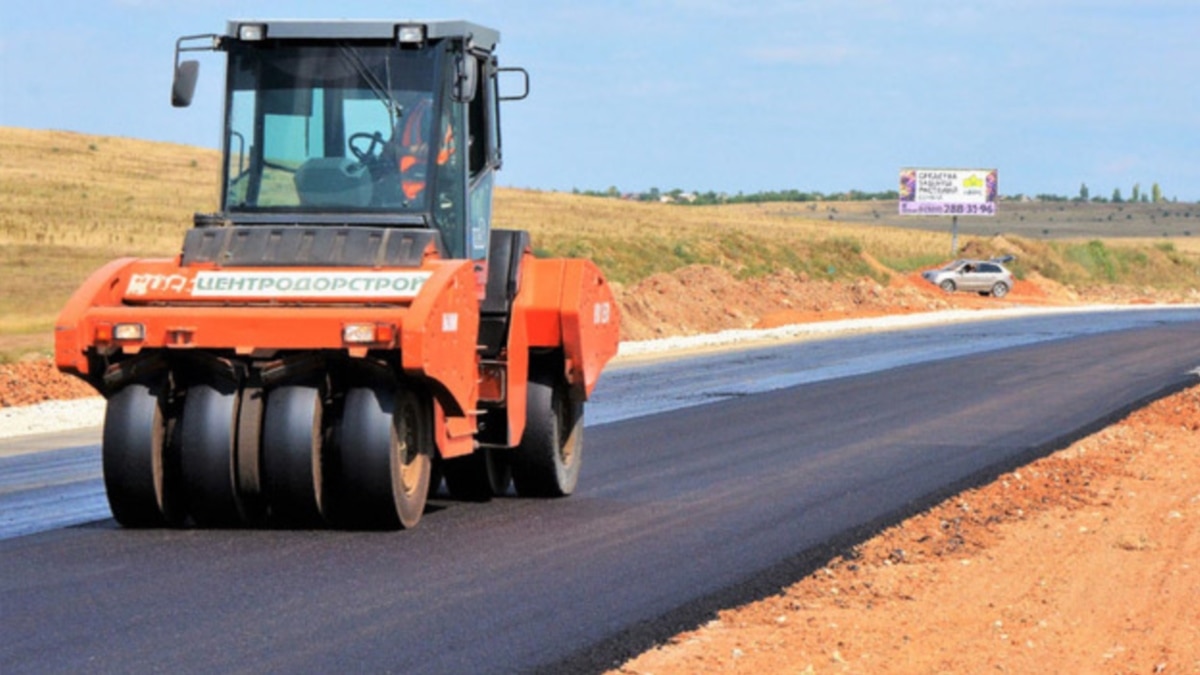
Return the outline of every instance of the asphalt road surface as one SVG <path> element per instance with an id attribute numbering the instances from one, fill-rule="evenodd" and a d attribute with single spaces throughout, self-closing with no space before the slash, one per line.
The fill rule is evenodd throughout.
<path id="1" fill-rule="evenodd" d="M 1193 309 L 997 322 L 862 336 L 623 366 L 607 373 L 591 410 L 580 489 L 569 499 L 544 501 L 503 498 L 486 505 L 435 501 L 417 529 L 408 532 L 122 530 L 107 518 L 0 540 L 0 672 L 233 671 L 564 672 L 601 670 L 685 628 L 704 622 L 719 608 L 765 595 L 820 566 L 839 550 L 949 494 L 1067 444 L 1145 401 L 1194 382 L 1200 359 L 1200 313 Z M 40 454 L 79 471 L 77 463 L 98 450 L 87 447 Z M 5 484 L 20 456 L 0 461 L 0 509 L 19 490 Z M 53 470 L 26 465 L 53 495 Z"/>

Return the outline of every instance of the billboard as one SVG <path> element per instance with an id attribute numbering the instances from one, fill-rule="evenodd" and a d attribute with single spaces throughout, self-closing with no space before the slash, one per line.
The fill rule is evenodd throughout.
<path id="1" fill-rule="evenodd" d="M 998 192 L 997 169 L 921 169 L 907 168 L 900 171 L 899 213 L 903 215 L 945 215 L 994 216 Z"/>

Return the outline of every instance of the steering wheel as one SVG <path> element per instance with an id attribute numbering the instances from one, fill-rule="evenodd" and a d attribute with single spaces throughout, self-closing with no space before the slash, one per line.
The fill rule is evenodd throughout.
<path id="1" fill-rule="evenodd" d="M 373 163 L 378 160 L 385 143 L 382 133 L 378 132 L 371 133 L 361 132 L 352 134 L 348 139 L 348 148 L 358 161 L 364 165 Z M 368 141 L 369 143 L 364 150 L 360 145 Z"/>

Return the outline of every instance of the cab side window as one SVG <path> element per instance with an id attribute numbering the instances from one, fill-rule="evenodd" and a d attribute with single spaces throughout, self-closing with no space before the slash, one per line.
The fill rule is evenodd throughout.
<path id="1" fill-rule="evenodd" d="M 474 97 L 466 106 L 468 114 L 467 164 L 469 197 L 468 204 L 467 252 L 470 258 L 478 260 L 487 258 L 490 239 L 493 189 L 498 161 L 497 100 L 495 86 L 495 62 L 489 58 L 478 61 L 479 83 Z"/>
<path id="2" fill-rule="evenodd" d="M 485 60 L 479 60 L 480 84 L 474 98 L 469 104 L 468 157 L 469 176 L 474 177 L 484 170 L 487 164 L 488 154 L 488 148 L 491 142 L 489 135 L 489 121 L 493 111 L 488 110 L 491 98 L 490 79 L 487 75 L 489 63 Z"/>
<path id="3" fill-rule="evenodd" d="M 479 89 L 475 91 L 475 96 L 470 103 L 470 111 L 468 115 L 470 122 L 467 153 L 468 157 L 468 170 L 472 178 L 482 173 L 493 160 L 497 139 L 496 92 L 492 75 L 494 64 L 489 59 L 479 59 Z"/>

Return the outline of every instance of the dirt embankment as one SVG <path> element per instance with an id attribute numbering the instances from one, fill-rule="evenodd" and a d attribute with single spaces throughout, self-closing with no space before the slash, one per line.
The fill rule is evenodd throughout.
<path id="1" fill-rule="evenodd" d="M 616 289 L 622 309 L 622 338 L 630 341 L 670 336 L 710 333 L 728 329 L 769 328 L 795 323 L 954 309 L 989 309 L 1019 306 L 1063 306 L 1090 303 L 1146 304 L 1161 301 L 1179 301 L 1185 298 L 1142 290 L 1116 288 L 1089 292 L 1084 296 L 1035 273 L 1023 280 L 1017 280 L 1008 295 L 1001 299 L 969 293 L 947 294 L 923 279 L 919 271 L 902 275 L 878 266 L 889 280 L 884 284 L 866 276 L 850 283 L 814 280 L 788 270 L 753 279 L 739 280 L 727 271 L 716 267 L 695 265 L 667 274 L 656 274 L 632 286 Z"/>

